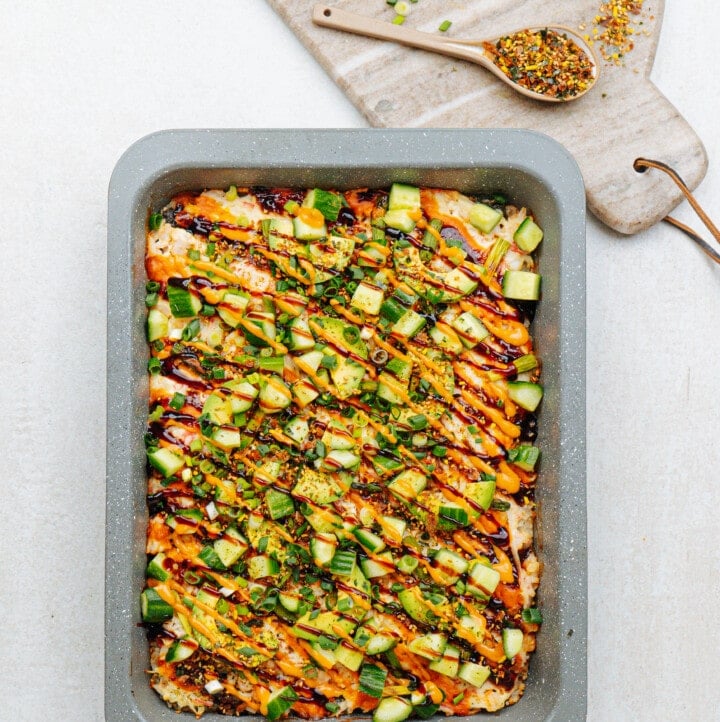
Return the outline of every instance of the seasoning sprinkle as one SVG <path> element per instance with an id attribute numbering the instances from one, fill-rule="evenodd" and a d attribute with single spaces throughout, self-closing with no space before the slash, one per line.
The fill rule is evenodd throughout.
<path id="1" fill-rule="evenodd" d="M 592 44 L 598 43 L 602 57 L 607 61 L 621 66 L 624 56 L 634 48 L 633 36 L 639 31 L 631 24 L 630 15 L 638 16 L 642 11 L 643 0 L 610 0 L 601 5 L 593 21 L 592 34 L 584 34 L 585 40 Z"/>
<path id="2" fill-rule="evenodd" d="M 506 75 L 519 85 L 537 93 L 560 99 L 571 98 L 587 90 L 593 81 L 593 61 L 581 47 L 566 35 L 547 28 L 535 31 L 525 30 L 503 37 L 494 43 L 487 42 L 483 44 L 484 50 L 492 62 Z"/>

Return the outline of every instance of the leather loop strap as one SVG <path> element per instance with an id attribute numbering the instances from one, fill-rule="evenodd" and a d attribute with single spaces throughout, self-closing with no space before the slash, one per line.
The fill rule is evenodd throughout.
<path id="1" fill-rule="evenodd" d="M 644 173 L 650 168 L 663 171 L 674 181 L 699 217 L 717 242 L 720 243 L 720 231 L 701 207 L 679 174 L 667 164 L 658 161 L 642 158 L 637 158 L 632 166 L 637 172 Z M 681 231 L 686 235 L 713 261 L 720 264 L 720 254 L 714 249 L 696 232 L 686 224 L 668 215 L 663 220 Z"/>

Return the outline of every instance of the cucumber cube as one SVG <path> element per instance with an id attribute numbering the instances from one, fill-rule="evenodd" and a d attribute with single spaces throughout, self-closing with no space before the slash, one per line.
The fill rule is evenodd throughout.
<path id="1" fill-rule="evenodd" d="M 542 399 L 544 391 L 542 386 L 528 382 L 517 381 L 508 383 L 508 394 L 511 400 L 526 410 L 532 412 L 536 410 Z"/>
<path id="2" fill-rule="evenodd" d="M 543 230 L 529 217 L 524 219 L 513 235 L 513 239 L 518 248 L 528 253 L 534 251 L 543 239 Z"/>
<path id="3" fill-rule="evenodd" d="M 503 277 L 502 288 L 504 296 L 509 299 L 535 301 L 540 299 L 541 275 L 526 271 L 519 271 L 507 270 Z"/>
<path id="4" fill-rule="evenodd" d="M 357 308 L 370 315 L 378 315 L 383 301 L 384 293 L 382 289 L 366 282 L 361 282 L 357 287 L 351 300 L 351 306 Z"/>
<path id="5" fill-rule="evenodd" d="M 464 312 L 452 321 L 453 328 L 457 331 L 461 341 L 466 347 L 471 348 L 475 346 L 488 336 L 490 333 L 478 318 L 469 312 Z"/>
<path id="6" fill-rule="evenodd" d="M 410 210 L 419 209 L 421 205 L 420 191 L 418 187 L 398 183 L 394 183 L 391 188 L 388 200 L 388 208 L 390 211 L 403 209 Z"/>
<path id="7" fill-rule="evenodd" d="M 503 216 L 501 212 L 486 205 L 481 203 L 476 203 L 471 209 L 469 215 L 469 220 L 472 225 L 483 233 L 490 233 L 497 225 Z"/>

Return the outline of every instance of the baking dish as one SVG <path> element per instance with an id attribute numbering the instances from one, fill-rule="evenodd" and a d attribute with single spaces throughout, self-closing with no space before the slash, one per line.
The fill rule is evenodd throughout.
<path id="1" fill-rule="evenodd" d="M 394 181 L 455 189 L 471 193 L 501 190 L 514 202 L 530 207 L 546 232 L 539 264 L 543 277 L 543 296 L 534 323 L 534 338 L 544 362 L 545 399 L 540 417 L 538 444 L 544 451 L 539 490 L 536 548 L 544 567 L 539 599 L 545 620 L 531 664 L 526 693 L 519 703 L 494 715 L 507 721 L 583 719 L 586 703 L 585 344 L 584 188 L 575 162 L 561 146 L 541 134 L 510 130 L 193 130 L 160 132 L 138 141 L 119 160 L 110 183 L 108 231 L 108 379 L 106 594 L 106 719 L 111 720 L 144 720 L 148 722 L 179 719 L 147 685 L 147 643 L 140 619 L 138 596 L 143 584 L 145 562 L 146 474 L 143 438 L 147 409 L 144 243 L 147 216 L 180 190 L 239 185 L 352 188 L 361 186 L 386 187 Z M 217 715 L 204 716 L 210 722 L 231 719 Z"/>

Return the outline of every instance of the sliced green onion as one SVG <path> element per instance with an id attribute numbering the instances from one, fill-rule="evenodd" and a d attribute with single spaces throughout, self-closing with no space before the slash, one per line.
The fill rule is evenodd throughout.
<path id="1" fill-rule="evenodd" d="M 146 295 L 145 303 L 148 308 L 155 306 L 158 302 L 159 296 L 157 292 L 153 292 Z"/>
<path id="2" fill-rule="evenodd" d="M 282 373 L 284 366 L 284 358 L 281 356 L 261 357 L 259 359 L 259 368 L 265 370 L 277 373 Z"/>
<path id="3" fill-rule="evenodd" d="M 414 556 L 408 555 L 404 555 L 398 562 L 397 567 L 400 572 L 404 574 L 410 574 L 417 568 L 418 564 L 418 560 Z"/>
<path id="4" fill-rule="evenodd" d="M 408 418 L 408 422 L 414 431 L 419 431 L 423 430 L 428 427 L 428 422 L 427 417 L 423 414 L 419 414 Z"/>
<path id="5" fill-rule="evenodd" d="M 146 284 L 146 291 L 150 293 L 159 291 L 161 284 L 155 281 L 148 281 Z"/>
<path id="6" fill-rule="evenodd" d="M 198 319 L 194 319 L 184 327 L 182 334 L 182 339 L 185 341 L 190 341 L 198 335 L 200 331 L 200 324 Z"/>
<path id="7" fill-rule="evenodd" d="M 149 227 L 151 231 L 155 231 L 159 229 L 162 224 L 163 218 L 161 213 L 152 213 L 149 218 Z"/>
<path id="8" fill-rule="evenodd" d="M 353 326 L 346 326 L 343 330 L 343 335 L 344 339 L 350 343 L 354 343 L 358 341 L 360 337 L 360 333 L 357 327 Z"/>
<path id="9" fill-rule="evenodd" d="M 161 369 L 161 361 L 157 358 L 153 357 L 148 360 L 148 371 L 152 374 L 158 374 Z"/>
<path id="10" fill-rule="evenodd" d="M 393 17 L 392 24 L 398 25 L 402 25 L 405 21 L 405 15 L 401 15 L 397 14 L 394 18 Z"/>
<path id="11" fill-rule="evenodd" d="M 183 393 L 175 392 L 173 396 L 168 405 L 173 409 L 179 411 L 185 405 L 186 397 Z"/>
<path id="12" fill-rule="evenodd" d="M 446 32 L 451 27 L 452 23 L 452 22 L 448 20 L 444 20 L 440 25 L 439 28 L 438 28 L 440 32 Z"/>
<path id="13" fill-rule="evenodd" d="M 537 624 L 541 624 L 543 620 L 541 612 L 538 608 L 529 608 L 523 610 L 521 615 L 524 622 L 528 623 Z"/>
<path id="14" fill-rule="evenodd" d="M 526 354 L 514 360 L 513 363 L 518 373 L 528 372 L 538 367 L 537 357 L 533 354 Z"/>
<path id="15" fill-rule="evenodd" d="M 446 447 L 439 445 L 435 445 L 432 449 L 432 454 L 437 457 L 441 458 L 446 456 L 448 451 Z"/>
<path id="16" fill-rule="evenodd" d="M 375 698 L 381 698 L 387 676 L 387 671 L 375 665 L 365 664 L 361 669 L 359 680 L 359 688 L 361 692 Z"/>
<path id="17" fill-rule="evenodd" d="M 199 251 L 196 249 L 189 249 L 187 252 L 188 257 L 192 260 L 199 260 L 201 255 Z"/>

